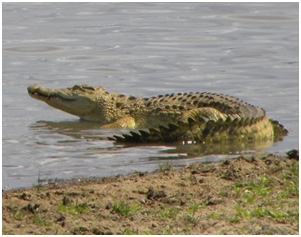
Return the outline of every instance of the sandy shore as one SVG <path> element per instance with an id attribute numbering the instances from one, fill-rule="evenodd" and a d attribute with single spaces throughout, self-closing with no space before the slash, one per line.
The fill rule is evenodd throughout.
<path id="1" fill-rule="evenodd" d="M 299 160 L 270 154 L 238 158 L 218 163 L 207 164 L 199 163 L 180 168 L 172 167 L 168 164 L 163 164 L 157 171 L 150 173 L 136 173 L 126 176 L 87 179 L 80 182 L 63 182 L 24 189 L 2 191 L 2 234 L 9 234 L 299 234 Z"/>

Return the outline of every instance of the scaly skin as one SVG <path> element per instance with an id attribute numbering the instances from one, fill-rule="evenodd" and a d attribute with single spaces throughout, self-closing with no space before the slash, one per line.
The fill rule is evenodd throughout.
<path id="1" fill-rule="evenodd" d="M 101 87 L 93 87 L 85 85 L 76 85 L 71 88 L 59 89 L 51 89 L 45 88 L 39 85 L 28 86 L 28 92 L 30 96 L 36 99 L 41 100 L 53 107 L 74 115 L 78 116 L 83 120 L 99 122 L 102 128 L 116 128 L 120 127 L 134 129 L 140 129 L 140 131 L 113 137 L 118 141 L 133 142 L 160 142 L 164 141 L 168 142 L 180 140 L 187 141 L 215 142 L 232 141 L 254 141 L 274 138 L 278 139 L 288 133 L 286 129 L 276 121 L 271 120 L 267 118 L 263 109 L 246 103 L 234 97 L 226 95 L 211 93 L 183 93 L 160 95 L 156 97 L 146 98 L 138 98 L 110 92 Z"/>

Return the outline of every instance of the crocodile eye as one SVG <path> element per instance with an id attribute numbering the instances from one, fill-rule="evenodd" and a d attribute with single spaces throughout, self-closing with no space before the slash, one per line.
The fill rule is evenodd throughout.
<path id="1" fill-rule="evenodd" d="M 90 86 L 86 85 L 84 85 L 80 86 L 84 89 L 95 91 L 95 87 Z"/>
<path id="2" fill-rule="evenodd" d="M 72 90 L 79 90 L 77 89 L 82 90 L 82 87 L 79 85 L 74 85 L 72 88 Z"/>
<path id="3" fill-rule="evenodd" d="M 72 88 L 73 91 L 79 90 L 83 92 L 87 91 L 88 90 L 95 91 L 95 88 L 87 85 L 74 85 Z"/>

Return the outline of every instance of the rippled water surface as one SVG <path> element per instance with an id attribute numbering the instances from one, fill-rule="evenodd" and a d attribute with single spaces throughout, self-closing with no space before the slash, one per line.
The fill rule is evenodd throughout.
<path id="1" fill-rule="evenodd" d="M 37 184 L 38 179 L 61 179 L 92 176 L 104 176 L 129 173 L 135 171 L 151 171 L 168 162 L 174 165 L 183 165 L 195 161 L 216 160 L 233 157 L 238 154 L 232 147 L 227 154 L 221 154 L 218 148 L 187 147 L 172 145 L 130 146 L 117 145 L 103 138 L 118 131 L 100 130 L 97 124 L 80 122 L 76 117 L 54 109 L 41 102 L 29 97 L 26 89 L 29 85 L 37 83 L 53 88 L 69 87 L 78 84 L 101 85 L 111 91 L 138 96 L 153 96 L 160 94 L 176 92 L 205 91 L 229 94 L 264 108 L 267 112 L 268 116 L 280 121 L 289 131 L 289 136 L 263 150 L 282 154 L 293 148 L 298 148 L 299 141 L 298 102 L 298 3 L 179 3 L 173 4 L 153 3 L 3 3 L 3 58 L 2 105 L 3 112 L 2 151 L 2 186 L 6 189 Z"/>

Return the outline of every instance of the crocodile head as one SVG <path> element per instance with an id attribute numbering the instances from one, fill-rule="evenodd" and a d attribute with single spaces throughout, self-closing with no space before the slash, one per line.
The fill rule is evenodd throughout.
<path id="1" fill-rule="evenodd" d="M 71 88 L 58 89 L 54 89 L 46 88 L 40 85 L 36 84 L 31 86 L 27 88 L 29 95 L 34 98 L 42 101 L 55 108 L 74 115 L 79 116 L 82 120 L 97 121 L 101 118 L 100 117 L 94 118 L 94 111 L 98 109 L 99 105 L 99 98 L 101 94 L 106 94 L 105 88 L 99 87 L 94 87 L 83 85 L 76 85 Z"/>

